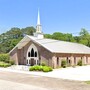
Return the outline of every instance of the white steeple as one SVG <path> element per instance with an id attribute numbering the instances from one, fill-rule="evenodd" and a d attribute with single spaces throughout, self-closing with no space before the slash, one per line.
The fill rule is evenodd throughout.
<path id="1" fill-rule="evenodd" d="M 38 9 L 38 15 L 37 20 L 36 33 L 34 33 L 34 36 L 38 38 L 39 39 L 43 39 L 44 37 L 43 33 L 42 32 L 42 27 L 40 23 L 40 14 Z"/>
<path id="2" fill-rule="evenodd" d="M 40 22 L 40 14 L 38 9 L 38 14 L 37 21 L 36 32 L 37 33 L 42 33 L 42 28 Z"/>
<path id="3" fill-rule="evenodd" d="M 38 12 L 38 16 L 37 21 L 37 25 L 40 25 L 40 18 L 39 9 Z"/>

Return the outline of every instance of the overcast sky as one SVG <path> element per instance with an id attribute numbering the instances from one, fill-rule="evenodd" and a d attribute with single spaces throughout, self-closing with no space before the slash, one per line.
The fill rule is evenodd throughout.
<path id="1" fill-rule="evenodd" d="M 78 32 L 82 29 L 80 28 L 87 28 L 85 29 L 90 30 L 90 0 L 0 0 L 0 34 L 7 31 L 8 30 L 13 27 L 17 27 L 22 28 L 30 26 L 32 26 L 36 27 L 37 19 L 37 15 L 38 9 L 39 7 L 41 20 L 42 28 L 43 32 L 46 33 L 60 32 L 67 33 L 71 33 Z"/>

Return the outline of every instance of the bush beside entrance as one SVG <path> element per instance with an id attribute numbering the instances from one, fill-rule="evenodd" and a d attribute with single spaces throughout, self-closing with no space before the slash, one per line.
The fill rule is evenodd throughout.
<path id="1" fill-rule="evenodd" d="M 54 70 L 50 67 L 48 66 L 40 66 L 42 65 L 38 66 L 40 65 L 34 65 L 36 66 L 31 66 L 29 69 L 29 71 L 38 71 L 49 72 Z"/>
<path id="2" fill-rule="evenodd" d="M 10 58 L 9 54 L 0 54 L 0 67 L 8 67 L 14 64 L 14 60 L 10 60 Z"/>

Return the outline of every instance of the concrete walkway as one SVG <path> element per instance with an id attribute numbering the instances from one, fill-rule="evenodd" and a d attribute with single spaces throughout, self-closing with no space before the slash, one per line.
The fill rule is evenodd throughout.
<path id="1" fill-rule="evenodd" d="M 55 69 L 51 72 L 46 73 L 42 72 L 40 72 L 28 71 L 28 66 L 23 67 L 25 66 L 15 66 L 12 68 L 8 67 L 10 68 L 0 68 L 0 71 L 5 71 L 14 72 L 28 74 L 36 75 L 50 77 L 56 78 L 67 79 L 72 80 L 85 81 L 90 80 L 90 65 L 86 66 L 80 66 L 73 68 L 74 67 L 69 67 L 65 68 Z"/>

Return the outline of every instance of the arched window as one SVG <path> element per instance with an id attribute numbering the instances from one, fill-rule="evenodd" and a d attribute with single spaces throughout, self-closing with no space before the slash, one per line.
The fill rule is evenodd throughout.
<path id="1" fill-rule="evenodd" d="M 34 49 L 32 47 L 31 52 L 31 57 L 34 57 Z"/>
<path id="2" fill-rule="evenodd" d="M 28 52 L 28 57 L 30 57 L 30 52 Z"/>
<path id="3" fill-rule="evenodd" d="M 35 57 L 37 57 L 37 52 L 35 52 Z"/>

